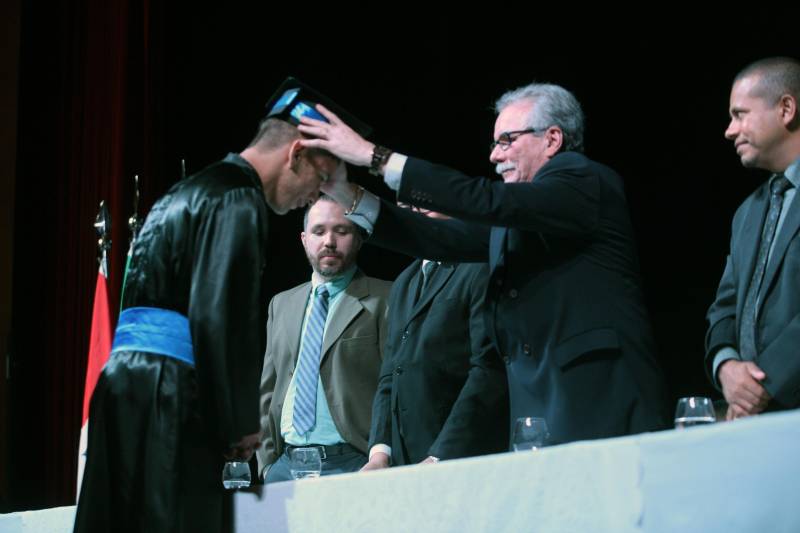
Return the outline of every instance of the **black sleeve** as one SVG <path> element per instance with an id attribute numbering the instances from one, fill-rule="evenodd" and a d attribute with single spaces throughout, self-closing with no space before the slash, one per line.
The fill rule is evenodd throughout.
<path id="1" fill-rule="evenodd" d="M 194 347 L 200 397 L 222 446 L 226 447 L 259 430 L 259 384 L 265 344 L 265 304 L 262 300 L 262 274 L 266 261 L 266 206 L 256 189 L 240 188 L 228 192 L 220 199 L 209 200 L 197 233 L 188 311 Z"/>
<path id="2" fill-rule="evenodd" d="M 382 200 L 381 209 L 370 242 L 395 251 L 415 257 L 441 261 L 462 262 L 487 262 L 488 249 L 490 226 L 467 223 L 458 219 L 446 220 L 433 219 L 386 202 Z"/>
<path id="3" fill-rule="evenodd" d="M 726 346 L 737 348 L 736 316 L 737 302 L 737 282 L 732 253 L 727 256 L 725 268 L 717 292 L 715 300 L 710 307 L 707 314 L 709 325 L 705 340 L 705 365 L 706 372 L 712 384 L 716 384 L 713 375 L 713 361 L 716 354 L 720 349 Z"/>
<path id="4" fill-rule="evenodd" d="M 445 459 L 474 455 L 477 449 L 483 454 L 508 450 L 508 397 L 505 366 L 489 339 L 484 326 L 483 310 L 484 298 L 488 273 L 485 267 L 473 267 L 473 276 L 468 280 L 465 306 L 469 305 L 469 330 L 470 366 L 467 378 L 439 434 L 429 450 L 428 455 Z"/>
<path id="5" fill-rule="evenodd" d="M 613 172 L 576 154 L 564 154 L 544 166 L 532 182 L 507 184 L 501 181 L 470 177 L 452 169 L 410 157 L 406 163 L 398 196 L 401 201 L 408 202 L 478 224 L 513 228 L 564 236 L 585 236 L 595 232 L 600 222 L 601 193 L 605 195 L 603 203 L 612 204 L 611 194 L 618 196 L 621 204 L 625 203 L 622 191 L 611 186 L 601 187 L 601 173 L 611 182 Z"/>

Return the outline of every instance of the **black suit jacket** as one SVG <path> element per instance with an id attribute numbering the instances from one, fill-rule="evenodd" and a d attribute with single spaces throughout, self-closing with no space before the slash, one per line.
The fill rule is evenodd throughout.
<path id="1" fill-rule="evenodd" d="M 613 171 L 576 152 L 559 153 L 541 168 L 530 183 L 508 184 L 481 178 L 474 179 L 447 168 L 409 157 L 404 168 L 398 199 L 463 219 L 447 221 L 430 220 L 383 202 L 372 239 L 381 245 L 420 257 L 456 261 L 489 261 L 489 279 L 484 314 L 488 334 L 507 365 L 511 417 L 536 416 L 546 417 L 554 442 L 615 436 L 667 427 L 668 420 L 663 376 L 657 364 L 649 320 L 642 299 L 635 246 L 621 178 Z"/>
<path id="2" fill-rule="evenodd" d="M 430 455 L 446 459 L 500 452 L 508 449 L 508 398 L 504 366 L 493 349 L 485 333 L 482 313 L 487 275 L 485 264 L 441 264 L 432 275 L 425 290 L 415 304 L 415 297 L 421 282 L 421 260 L 412 263 L 394 282 L 389 303 L 389 326 L 380 378 L 373 406 L 370 446 L 380 443 L 392 446 L 392 463 L 398 465 L 418 463 Z"/>
<path id="3" fill-rule="evenodd" d="M 770 410 L 800 407 L 800 282 L 800 198 L 794 198 L 774 245 L 773 252 L 764 275 L 756 331 L 756 364 L 767 374 L 763 384 L 774 400 L 767 406 Z M 739 321 L 757 256 L 763 224 L 769 205 L 769 184 L 765 183 L 743 202 L 733 218 L 730 250 L 715 301 L 708 311 L 709 328 L 706 338 L 706 368 L 710 376 L 714 356 L 721 347 L 730 346 L 738 349 Z"/>

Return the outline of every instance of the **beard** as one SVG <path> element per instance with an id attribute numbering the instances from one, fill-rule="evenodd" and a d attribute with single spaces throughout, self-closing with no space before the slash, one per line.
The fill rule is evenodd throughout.
<path id="1" fill-rule="evenodd" d="M 307 254 L 308 260 L 314 271 L 322 277 L 328 279 L 335 277 L 346 271 L 352 266 L 354 259 L 353 255 L 346 256 L 337 251 L 332 251 L 328 250 L 323 252 L 316 256 Z M 334 257 L 339 260 L 331 264 L 325 265 L 321 264 L 326 257 Z"/>

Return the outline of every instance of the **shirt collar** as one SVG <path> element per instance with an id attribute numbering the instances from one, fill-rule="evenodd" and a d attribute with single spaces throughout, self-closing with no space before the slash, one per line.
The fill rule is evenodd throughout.
<path id="1" fill-rule="evenodd" d="M 800 187 L 800 157 L 799 159 L 794 160 L 784 172 L 784 176 L 790 181 L 795 188 Z"/>
<path id="2" fill-rule="evenodd" d="M 312 290 L 315 291 L 320 286 L 325 286 L 329 294 L 329 298 L 333 298 L 339 293 L 345 290 L 352 280 L 357 270 L 357 266 L 354 265 L 338 276 L 328 281 L 321 283 L 312 276 Z"/>

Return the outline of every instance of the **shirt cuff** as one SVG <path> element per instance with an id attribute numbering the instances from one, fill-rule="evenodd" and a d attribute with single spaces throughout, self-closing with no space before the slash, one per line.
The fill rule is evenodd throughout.
<path id="1" fill-rule="evenodd" d="M 391 449 L 388 445 L 382 444 L 375 444 L 370 448 L 369 455 L 369 460 L 371 460 L 374 454 L 380 452 L 385 453 L 389 458 L 391 464 Z"/>
<path id="2" fill-rule="evenodd" d="M 714 384 L 721 390 L 721 386 L 718 380 L 717 373 L 719 368 L 725 361 L 733 359 L 737 360 L 741 360 L 739 353 L 733 348 L 729 346 L 725 346 L 718 351 L 713 359 L 712 368 L 712 375 L 714 380 Z"/>
<path id="3" fill-rule="evenodd" d="M 373 233 L 374 225 L 380 211 L 380 201 L 378 197 L 366 190 L 355 208 L 346 218 L 366 231 L 369 236 Z"/>
<path id="4" fill-rule="evenodd" d="M 384 168 L 384 182 L 394 191 L 398 191 L 400 187 L 401 183 L 404 166 L 407 160 L 407 156 L 395 152 L 391 154 Z"/>

